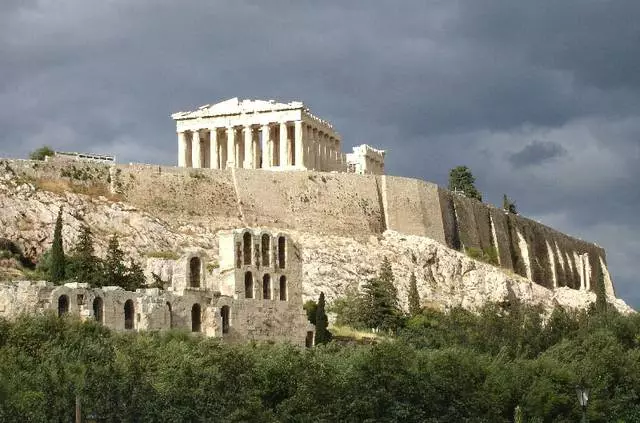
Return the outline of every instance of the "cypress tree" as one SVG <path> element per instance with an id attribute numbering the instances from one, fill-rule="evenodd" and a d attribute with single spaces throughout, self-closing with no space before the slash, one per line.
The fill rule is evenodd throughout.
<path id="1" fill-rule="evenodd" d="M 62 218 L 62 207 L 60 207 L 56 221 L 55 226 L 51 251 L 51 259 L 49 270 L 49 280 L 57 284 L 61 282 L 65 279 L 65 259 L 62 236 L 62 227 L 63 223 Z"/>
<path id="2" fill-rule="evenodd" d="M 595 308 L 598 313 L 605 314 L 608 308 L 608 304 L 606 296 L 606 291 L 604 277 L 604 273 L 602 268 L 600 268 L 598 274 L 596 286 L 596 297 Z"/>
<path id="3" fill-rule="evenodd" d="M 392 330 L 398 327 L 400 311 L 398 307 L 397 290 L 394 284 L 395 278 L 389 261 L 385 256 L 379 274 L 376 278 L 370 279 L 364 287 L 365 322 L 370 328 L 375 329 Z"/>
<path id="4" fill-rule="evenodd" d="M 408 297 L 409 312 L 411 316 L 415 316 L 421 313 L 420 299 L 417 287 L 417 282 L 416 278 L 415 273 L 411 272 Z"/>
<path id="5" fill-rule="evenodd" d="M 126 271 L 126 275 L 125 289 L 132 291 L 144 287 L 146 280 L 143 270 L 139 262 L 138 262 L 130 258 L 130 264 Z"/>
<path id="6" fill-rule="evenodd" d="M 74 249 L 70 264 L 67 273 L 79 282 L 84 282 L 88 283 L 93 287 L 97 287 L 102 286 L 103 280 L 103 273 L 100 260 L 94 254 L 94 249 L 93 240 L 90 228 L 86 225 L 82 225 L 77 244 Z"/>
<path id="7" fill-rule="evenodd" d="M 105 277 L 105 285 L 110 286 L 119 286 L 127 290 L 127 268 L 124 262 L 124 254 L 119 245 L 118 237 L 114 234 L 109 240 L 105 262 L 104 265 Z"/>
<path id="8" fill-rule="evenodd" d="M 328 343 L 331 339 L 332 335 L 330 331 L 327 330 L 328 325 L 328 321 L 327 316 L 325 312 L 325 300 L 324 293 L 321 291 L 317 305 L 316 311 L 315 322 L 316 329 L 315 336 L 315 343 L 316 345 Z"/>

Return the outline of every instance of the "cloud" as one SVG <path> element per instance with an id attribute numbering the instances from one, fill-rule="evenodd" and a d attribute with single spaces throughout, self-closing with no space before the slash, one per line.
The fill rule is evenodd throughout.
<path id="1" fill-rule="evenodd" d="M 608 251 L 616 284 L 626 293 L 634 291 L 634 263 L 640 262 L 640 252 L 625 251 L 640 234 L 636 221 L 640 202 L 640 81 L 639 26 L 633 18 L 640 14 L 639 1 L 585 2 L 580 0 L 523 2 L 509 0 L 405 1 L 400 8 L 396 3 L 374 2 L 365 6 L 333 0 L 314 2 L 231 0 L 177 2 L 169 0 L 88 2 L 80 0 L 13 0 L 0 2 L 0 156 L 24 156 L 44 143 L 70 150 L 116 154 L 121 162 L 175 163 L 176 139 L 170 113 L 233 97 L 302 100 L 318 115 L 331 121 L 342 135 L 345 149 L 364 142 L 388 149 L 387 172 L 446 184 L 448 170 L 460 163 L 469 164 L 486 199 L 499 203 L 503 192 L 514 198 L 525 216 L 566 215 L 555 224 L 558 229 L 601 243 Z"/>
<path id="2" fill-rule="evenodd" d="M 553 159 L 559 158 L 567 154 L 567 150 L 557 143 L 548 141 L 540 141 L 536 140 L 525 146 L 522 150 L 521 150 L 508 156 L 508 160 L 514 168 L 518 168 L 523 167 L 539 165 Z"/>

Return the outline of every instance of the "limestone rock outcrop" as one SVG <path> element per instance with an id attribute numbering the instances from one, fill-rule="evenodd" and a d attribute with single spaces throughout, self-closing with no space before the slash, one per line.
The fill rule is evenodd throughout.
<path id="1" fill-rule="evenodd" d="M 548 289 L 512 272 L 474 260 L 428 237 L 404 235 L 390 230 L 366 238 L 315 233 L 287 228 L 294 241 L 301 244 L 303 299 L 316 299 L 322 290 L 330 302 L 375 275 L 384 255 L 392 262 L 401 301 L 405 306 L 410 272 L 415 272 L 423 304 L 445 308 L 460 306 L 473 309 L 489 301 L 502 302 L 517 298 L 528 303 L 538 303 L 550 308 L 556 304 L 577 308 L 585 308 L 596 299 L 593 292 L 568 288 Z M 74 244 L 83 223 L 91 227 L 95 237 L 97 254 L 103 254 L 110 235 L 119 234 L 121 245 L 128 253 L 142 261 L 150 278 L 152 272 L 164 280 L 171 277 L 171 268 L 166 260 L 166 256 L 179 255 L 191 248 L 198 248 L 211 258 L 218 256 L 217 232 L 233 226 L 205 219 L 190 219 L 188 214 L 157 215 L 106 196 L 77 193 L 49 186 L 40 181 L 23 177 L 0 166 L 0 237 L 10 240 L 20 247 L 24 255 L 35 262 L 51 244 L 53 229 L 58 210 L 62 205 L 64 220 L 63 240 L 68 251 Z M 622 312 L 632 311 L 623 301 L 613 297 L 613 291 L 608 291 L 610 301 Z M 214 267 L 207 272 L 218 271 Z"/>

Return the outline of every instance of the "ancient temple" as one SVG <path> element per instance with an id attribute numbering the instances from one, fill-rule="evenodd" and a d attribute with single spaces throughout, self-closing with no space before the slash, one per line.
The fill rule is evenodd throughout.
<path id="1" fill-rule="evenodd" d="M 341 150 L 341 137 L 329 122 L 316 116 L 301 102 L 280 103 L 273 100 L 241 100 L 234 98 L 215 104 L 202 106 L 193 111 L 175 113 L 171 116 L 176 122 L 178 138 L 178 166 L 184 167 L 220 169 L 231 168 L 282 170 L 304 170 L 370 173 L 383 174 L 384 152 L 365 146 L 354 147 L 354 153 L 344 154 Z"/>

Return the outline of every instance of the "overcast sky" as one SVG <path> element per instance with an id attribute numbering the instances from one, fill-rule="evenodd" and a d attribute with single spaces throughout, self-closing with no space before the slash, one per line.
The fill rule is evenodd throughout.
<path id="1" fill-rule="evenodd" d="M 503 192 L 514 198 L 521 213 L 565 232 L 605 247 L 617 294 L 633 306 L 640 307 L 640 279 L 637 274 L 640 257 L 640 185 L 640 0 L 541 0 L 533 1 L 495 0 L 392 1 L 214 0 L 0 0 L 0 156 L 22 156 L 45 143 L 57 149 L 116 154 L 119 162 L 176 163 L 177 140 L 170 114 L 232 97 L 303 101 L 315 114 L 332 122 L 343 138 L 345 149 L 364 142 L 388 150 L 388 174 L 417 177 L 446 185 L 449 168 L 463 164 L 471 167 L 486 201 L 500 205 Z"/>

